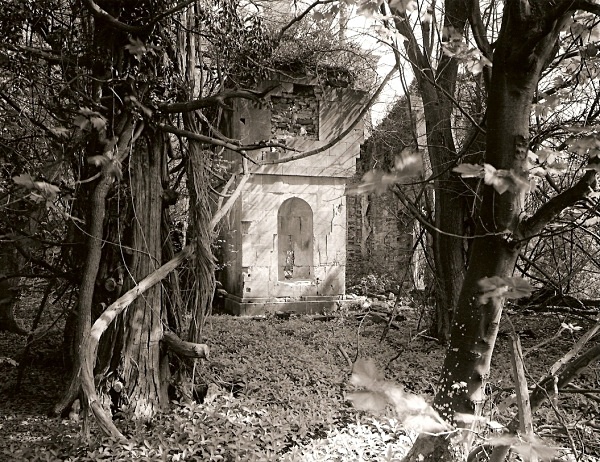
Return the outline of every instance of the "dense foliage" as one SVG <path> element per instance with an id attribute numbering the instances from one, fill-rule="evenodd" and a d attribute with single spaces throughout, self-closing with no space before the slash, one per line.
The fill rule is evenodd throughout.
<path id="1" fill-rule="evenodd" d="M 158 415 L 150 421 L 132 421 L 117 413 L 115 417 L 129 439 L 127 443 L 99 438 L 96 427 L 91 425 L 92 439 L 86 442 L 79 433 L 80 421 L 49 419 L 40 415 L 61 387 L 55 365 L 60 355 L 60 336 L 52 335 L 36 345 L 26 365 L 26 377 L 18 393 L 13 390 L 17 369 L 9 364 L 0 365 L 7 379 L 1 390 L 5 404 L 0 426 L 5 436 L 0 444 L 0 453 L 14 461 L 75 460 L 190 460 L 259 460 L 308 461 L 359 460 L 386 461 L 399 460 L 406 452 L 417 434 L 401 425 L 391 409 L 376 413 L 355 411 L 345 397 L 355 389 L 349 384 L 350 368 L 340 352 L 340 347 L 353 359 L 358 347 L 359 356 L 373 358 L 378 366 L 385 370 L 385 378 L 410 392 L 431 398 L 443 351 L 436 343 L 418 334 L 419 310 L 402 307 L 403 320 L 380 341 L 385 325 L 376 317 L 369 316 L 360 321 L 368 311 L 355 305 L 331 320 L 320 321 L 312 317 L 242 319 L 215 315 L 207 326 L 207 337 L 213 347 L 211 360 L 199 362 L 196 367 L 196 382 L 204 395 L 203 403 L 174 403 L 171 412 Z M 568 446 L 569 439 L 574 440 L 583 460 L 594 460 L 600 450 L 593 425 L 598 405 L 578 395 L 564 393 L 560 398 L 562 411 L 552 406 L 543 407 L 536 421 L 548 445 Z M 486 420 L 507 423 L 517 409 L 508 399 L 515 388 L 506 368 L 509 363 L 507 336 L 502 335 L 486 402 Z M 564 317 L 536 317 L 510 314 L 527 350 L 556 334 L 560 322 L 581 324 L 581 320 Z M 578 338 L 578 330 L 565 331 L 550 344 L 528 352 L 529 374 L 540 378 L 550 363 Z M 594 385 L 593 370 L 576 381 L 579 386 L 588 387 Z M 6 352 L 18 357 L 15 347 L 4 341 L 0 344 Z M 391 309 L 390 304 L 371 300 L 380 312 Z M 46 396 L 39 404 L 31 398 L 33 394 Z M 483 443 L 493 435 L 484 431 L 479 442 Z M 510 332 L 509 325 L 503 325 L 502 332 Z"/>
<path id="2" fill-rule="evenodd" d="M 56 414 L 78 414 L 76 397 L 82 398 L 83 414 L 91 411 L 100 432 L 111 437 L 85 447 L 80 441 L 66 451 L 79 450 L 81 457 L 120 457 L 121 451 L 139 451 L 142 457 L 185 457 L 169 451 L 193 452 L 193 457 L 240 458 L 280 457 L 347 423 L 339 386 L 342 369 L 333 367 L 336 324 L 304 335 L 301 325 L 285 332 L 276 350 L 271 329 L 289 329 L 276 323 L 248 335 L 234 327 L 217 331 L 217 337 L 203 338 L 215 288 L 213 246 L 216 226 L 249 176 L 245 166 L 229 170 L 222 151 L 247 159 L 249 151 L 280 145 L 271 140 L 247 146 L 219 131 L 236 98 L 267 105 L 269 91 L 257 91 L 256 84 L 278 72 L 313 76 L 319 83 L 366 88 L 374 60 L 362 56 L 359 44 L 348 41 L 344 21 L 355 5 L 356 13 L 372 20 L 377 40 L 389 44 L 399 70 L 407 63 L 417 84 L 424 133 L 414 133 L 405 149 L 386 152 L 384 170 L 367 171 L 358 193 L 378 193 L 392 188 L 399 202 L 430 236 L 420 239 L 424 252 L 431 252 L 432 281 L 436 297 L 435 336 L 448 344 L 439 382 L 433 388 L 435 412 L 445 420 L 443 427 L 459 440 L 462 427 L 495 446 L 493 459 L 502 460 L 509 450 L 545 455 L 529 415 L 527 381 L 515 331 L 511 333 L 520 413 L 510 413 L 509 436 L 495 440 L 485 432 L 494 430 L 484 416 L 488 379 L 506 301 L 531 294 L 533 282 L 542 292 L 580 304 L 579 315 L 593 312 L 580 298 L 598 296 L 593 284 L 598 273 L 598 5 L 596 1 L 507 0 L 506 2 L 316 1 L 303 10 L 274 2 L 141 0 L 137 2 L 80 0 L 9 1 L 0 6 L 0 320 L 3 328 L 35 341 L 40 318 L 51 297 L 65 302 L 65 359 L 73 371 Z M 189 388 L 199 372 L 191 359 L 168 352 L 170 334 L 196 344 L 208 339 L 213 350 L 224 352 L 217 365 L 213 359 L 205 373 L 209 393 L 202 405 L 180 404 L 175 413 L 160 416 L 150 429 L 147 422 L 170 405 L 168 386 L 177 385 L 177 400 L 187 403 L 200 391 Z M 363 388 L 351 396 L 359 409 L 385 408 L 385 400 L 396 393 L 405 399 L 395 383 L 387 380 L 371 362 L 354 362 L 354 384 Z M 583 341 L 554 367 L 532 394 L 533 400 L 554 383 L 555 394 L 599 358 L 597 345 L 583 351 Z M 469 449 L 443 434 L 421 433 L 406 460 L 455 460 L 454 451 Z M 14 320 L 22 278 L 48 279 L 38 314 L 26 330 Z M 187 218 L 187 245 L 176 256 L 173 216 Z M 309 373 L 283 354 L 288 351 L 307 350 L 317 359 Z M 582 429 L 565 426 L 573 455 L 587 452 L 585 445 L 578 445 L 572 435 L 596 428 L 587 421 Z M 358 283 L 364 293 L 389 287 L 368 274 Z M 570 323 L 562 323 L 556 341 L 565 333 L 578 330 Z M 202 357 L 209 348 L 192 349 L 189 356 Z M 9 455 L 40 448 L 8 448 Z M 128 410 L 112 417 L 108 405 Z M 2 357 L 2 367 L 12 367 L 13 360 Z M 581 338 L 590 341 L 598 325 Z M 185 187 L 186 205 L 177 202 Z M 389 313 L 388 330 L 398 319 Z M 186 272 L 173 271 L 186 260 Z M 396 425 L 384 428 L 396 435 Z"/>

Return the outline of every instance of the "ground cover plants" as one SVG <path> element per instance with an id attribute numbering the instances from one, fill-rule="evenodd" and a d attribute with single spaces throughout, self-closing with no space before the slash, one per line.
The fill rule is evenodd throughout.
<path id="1" fill-rule="evenodd" d="M 366 313 L 388 313 L 392 305 L 385 301 L 362 300 L 330 317 L 306 316 L 242 318 L 213 315 L 205 328 L 206 342 L 211 346 L 211 360 L 196 363 L 195 374 L 197 388 L 206 394 L 202 403 L 173 403 L 171 409 L 148 422 L 131 420 L 126 412 L 115 415 L 118 426 L 129 439 L 127 443 L 102 438 L 92 423 L 89 441 L 80 436 L 81 416 L 50 420 L 44 414 L 60 395 L 61 363 L 60 334 L 50 334 L 32 347 L 21 387 L 15 390 L 18 368 L 7 362 L 0 365 L 4 380 L 1 386 L 0 415 L 0 452 L 2 460 L 29 461 L 47 460 L 252 461 L 400 461 L 418 434 L 402 426 L 390 408 L 376 414 L 355 410 L 346 398 L 355 389 L 349 382 L 351 371 L 349 363 L 357 357 L 370 358 L 390 382 L 397 383 L 405 390 L 428 399 L 433 396 L 444 348 L 416 329 L 422 316 L 419 309 L 404 306 L 390 331 L 380 316 Z M 557 454 L 575 454 L 582 457 L 561 460 L 594 461 L 600 456 L 597 415 L 599 410 L 597 400 L 572 393 L 560 395 L 560 406 L 547 406 L 538 413 L 536 428 L 550 446 L 567 449 Z M 513 392 L 507 336 L 501 335 L 490 379 L 486 418 L 505 425 L 516 412 L 516 408 L 505 401 Z M 511 317 L 526 349 L 554 336 L 563 324 L 585 326 L 585 321 L 556 316 L 512 313 Z M 527 357 L 527 371 L 532 380 L 545 376 L 545 369 L 575 341 L 580 330 L 563 328 L 561 335 L 541 348 L 532 350 Z M 19 359 L 23 346 L 22 338 L 3 333 L 0 338 L 3 356 Z M 598 388 L 598 366 L 583 374 L 577 385 L 587 388 Z M 501 333 L 508 333 L 509 325 L 502 324 Z"/>

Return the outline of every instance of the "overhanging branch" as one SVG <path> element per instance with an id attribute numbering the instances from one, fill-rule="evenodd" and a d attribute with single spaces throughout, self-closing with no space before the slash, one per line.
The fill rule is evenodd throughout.
<path id="1" fill-rule="evenodd" d="M 296 23 L 300 21 L 317 6 L 323 4 L 333 3 L 339 0 L 317 0 L 310 5 L 299 15 L 295 17 L 287 24 L 281 28 L 279 32 L 277 37 L 277 41 L 280 41 L 286 31 Z"/>
<path id="2" fill-rule="evenodd" d="M 138 34 L 150 31 L 153 26 L 163 19 L 175 13 L 196 2 L 196 0 L 185 0 L 177 4 L 171 8 L 161 13 L 154 18 L 153 18 L 146 24 L 138 26 L 133 26 L 120 21 L 103 9 L 96 3 L 92 0 L 83 0 L 83 3 L 95 18 L 99 19 L 107 23 L 110 27 L 133 34 Z"/>
<path id="3" fill-rule="evenodd" d="M 259 101 L 267 96 L 280 85 L 278 84 L 269 87 L 263 91 L 247 90 L 249 89 L 241 90 L 227 91 L 208 97 L 190 101 L 173 103 L 162 103 L 158 105 L 158 109 L 165 114 L 172 113 L 190 112 L 196 110 L 209 107 L 220 106 L 231 110 L 232 108 L 226 104 L 226 100 L 236 98 L 248 99 L 254 101 Z"/>
<path id="4" fill-rule="evenodd" d="M 118 20 L 103 9 L 92 0 L 83 0 L 83 3 L 87 9 L 91 12 L 94 17 L 101 20 L 105 22 L 110 26 L 116 29 L 131 33 L 140 33 L 146 31 L 149 27 L 149 25 L 137 26 L 132 26 L 128 24 L 122 22 Z"/>
<path id="5" fill-rule="evenodd" d="M 594 170 L 588 170 L 580 179 L 576 184 L 553 197 L 540 207 L 534 215 L 527 219 L 522 221 L 518 227 L 517 234 L 521 239 L 528 239 L 540 233 L 546 225 L 550 222 L 564 210 L 572 206 L 579 201 L 588 197 L 593 191 L 597 181 L 596 177 L 598 173 Z"/>
<path id="6" fill-rule="evenodd" d="M 253 163 L 259 165 L 255 160 L 249 157 L 247 151 L 258 150 L 271 147 L 282 148 L 288 150 L 296 150 L 287 146 L 277 142 L 261 142 L 257 144 L 245 145 L 227 141 L 220 139 L 199 134 L 188 130 L 182 129 L 162 123 L 158 124 L 158 126 L 163 131 L 204 143 L 229 149 L 238 153 Z"/>

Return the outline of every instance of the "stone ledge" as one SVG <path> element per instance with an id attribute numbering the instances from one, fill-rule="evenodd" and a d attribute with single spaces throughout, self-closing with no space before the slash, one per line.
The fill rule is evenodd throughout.
<path id="1" fill-rule="evenodd" d="M 304 296 L 297 299 L 282 301 L 266 298 L 244 299 L 228 294 L 225 298 L 223 308 L 225 313 L 237 316 L 251 316 L 279 312 L 292 312 L 300 314 L 305 314 L 326 313 L 334 311 L 337 307 L 340 300 L 340 296 Z"/>

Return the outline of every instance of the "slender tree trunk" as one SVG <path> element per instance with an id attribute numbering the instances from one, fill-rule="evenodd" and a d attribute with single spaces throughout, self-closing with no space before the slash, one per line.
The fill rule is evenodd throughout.
<path id="1" fill-rule="evenodd" d="M 434 206 L 435 226 L 439 231 L 433 233 L 433 253 L 435 285 L 436 311 L 432 332 L 442 343 L 447 343 L 450 331 L 450 324 L 464 278 L 466 269 L 466 256 L 462 237 L 465 232 L 467 220 L 467 202 L 465 198 L 467 191 L 463 182 L 451 169 L 458 161 L 452 128 L 453 98 L 455 91 L 459 62 L 455 58 L 442 53 L 435 73 L 432 67 L 432 58 L 428 47 L 421 49 L 417 46 L 416 38 L 407 21 L 396 20 L 396 26 L 400 32 L 409 38 L 405 44 L 419 87 L 419 92 L 422 100 L 427 136 L 427 149 L 434 177 Z M 449 0 L 445 1 L 444 24 L 445 29 L 463 33 L 466 27 L 468 12 L 465 2 L 461 0 Z M 401 18 L 406 12 L 398 12 Z"/>
<path id="2" fill-rule="evenodd" d="M 504 300 L 500 298 L 492 298 L 486 303 L 481 303 L 479 282 L 482 278 L 496 276 L 504 277 L 512 275 L 520 247 L 525 242 L 519 234 L 520 215 L 523 207 L 525 191 L 515 187 L 499 195 L 491 185 L 483 187 L 483 199 L 479 212 L 475 239 L 472 245 L 468 268 L 452 324 L 450 342 L 445 359 L 439 388 L 433 403 L 443 417 L 463 428 L 460 414 L 479 415 L 484 398 L 483 385 L 489 373 L 491 358 L 495 343 Z M 522 44 L 539 32 L 535 27 L 541 27 L 534 17 L 523 16 L 519 6 L 512 2 L 505 8 L 502 27 L 494 55 L 492 78 L 488 102 L 488 115 L 486 149 L 486 162 L 498 169 L 510 171 L 515 177 L 527 181 L 525 170 L 528 149 L 529 125 L 532 101 L 542 67 L 557 36 L 551 31 L 536 37 L 537 50 L 527 50 L 529 54 L 523 55 Z M 449 461 L 464 460 L 467 445 L 453 447 L 449 438 L 421 435 L 404 461 Z"/>
<path id="3" fill-rule="evenodd" d="M 92 310 L 95 287 L 101 260 L 106 212 L 106 198 L 114 182 L 114 178 L 105 172 L 95 187 L 91 197 L 91 208 L 89 220 L 89 233 L 86 257 L 78 298 L 75 325 L 64 327 L 74 329 L 72 343 L 74 348 L 72 360 L 72 372 L 69 387 L 59 403 L 55 405 L 53 412 L 58 415 L 62 414 L 76 398 L 80 390 L 81 356 L 81 348 L 85 338 L 89 333 L 93 319 Z M 120 155 L 119 161 L 123 161 L 132 141 L 134 126 L 130 119 L 126 118 L 118 143 Z"/>
<path id="4" fill-rule="evenodd" d="M 73 329 L 72 344 L 74 351 L 72 351 L 72 369 L 69 387 L 59 403 L 54 407 L 54 413 L 60 416 L 78 396 L 80 389 L 80 372 L 81 368 L 80 357 L 80 350 L 84 339 L 89 333 L 92 321 L 92 302 L 97 273 L 100 265 L 104 220 L 106 209 L 105 200 L 112 183 L 112 179 L 103 177 L 97 185 L 92 196 L 91 205 L 92 209 L 86 258 L 83 271 L 82 281 L 80 286 L 76 312 L 76 321 L 74 325 L 68 325 L 64 328 Z"/>

